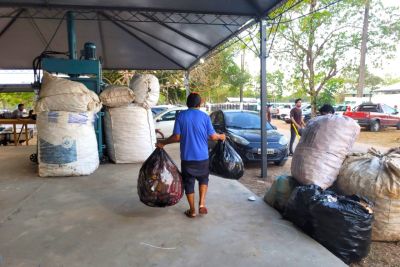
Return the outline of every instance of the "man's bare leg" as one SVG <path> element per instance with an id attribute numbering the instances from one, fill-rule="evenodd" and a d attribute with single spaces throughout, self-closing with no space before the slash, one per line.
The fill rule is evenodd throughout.
<path id="1" fill-rule="evenodd" d="M 203 214 L 207 214 L 206 203 L 206 194 L 208 189 L 208 185 L 206 185 L 202 184 L 204 185 L 199 185 L 200 198 L 199 205 L 199 213 Z"/>
<path id="2" fill-rule="evenodd" d="M 192 194 L 186 194 L 187 199 L 189 204 L 190 210 L 191 215 L 196 215 L 195 204 L 195 193 L 190 193 Z"/>

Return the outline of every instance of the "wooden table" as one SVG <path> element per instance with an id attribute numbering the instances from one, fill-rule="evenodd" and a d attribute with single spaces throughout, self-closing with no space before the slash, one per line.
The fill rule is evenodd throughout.
<path id="1" fill-rule="evenodd" d="M 29 145 L 29 140 L 28 129 L 27 125 L 30 124 L 36 124 L 36 120 L 30 119 L 26 119 L 20 118 L 22 119 L 0 119 L 0 125 L 4 124 L 13 125 L 14 143 L 16 147 L 19 143 L 20 137 L 23 130 L 25 129 L 25 137 L 26 145 Z M 20 132 L 18 137 L 17 139 L 16 125 L 22 125 L 21 131 Z"/>

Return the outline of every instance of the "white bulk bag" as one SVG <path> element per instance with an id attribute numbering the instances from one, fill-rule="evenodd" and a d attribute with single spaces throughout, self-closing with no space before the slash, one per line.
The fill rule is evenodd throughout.
<path id="1" fill-rule="evenodd" d="M 151 74 L 137 74 L 130 80 L 130 88 L 134 91 L 135 95 L 135 103 L 142 105 L 145 108 L 150 108 L 156 105 L 159 99 L 160 87 L 157 77 Z"/>
<path id="2" fill-rule="evenodd" d="M 344 162 L 339 175 L 337 183 L 339 189 L 344 193 L 349 195 L 356 194 L 366 197 L 374 203 L 374 215 L 375 219 L 372 231 L 372 240 L 379 241 L 400 241 L 400 146 L 399 148 L 390 150 L 384 154 L 374 149 L 370 149 L 368 153 L 354 153 L 348 156 Z"/>
<path id="3" fill-rule="evenodd" d="M 100 99 L 103 105 L 110 107 L 118 107 L 126 105 L 133 102 L 135 99 L 135 95 L 134 93 L 129 87 L 117 85 L 112 85 L 107 87 L 102 91 L 100 95 Z"/>
<path id="4" fill-rule="evenodd" d="M 126 106 L 115 108 L 107 108 L 105 113 L 104 122 L 107 150 L 109 158 L 116 163 L 139 163 L 143 162 L 148 158 L 155 148 L 156 139 L 154 123 L 152 113 L 150 109 L 146 109 L 136 104 L 130 104 Z"/>
<path id="5" fill-rule="evenodd" d="M 310 121 L 304 130 L 294 153 L 291 166 L 292 176 L 300 183 L 306 185 L 314 184 L 319 186 L 324 189 L 330 187 L 336 180 L 343 162 L 346 156 L 350 151 L 360 131 L 360 127 L 353 119 L 344 116 L 330 115 L 324 115 L 316 118 Z"/>
<path id="6" fill-rule="evenodd" d="M 83 83 L 77 82 L 62 78 L 55 77 L 45 71 L 43 74 L 42 85 L 39 94 L 39 99 L 35 106 L 36 113 L 47 111 L 59 111 L 82 112 L 92 111 L 96 112 L 100 111 L 102 105 L 96 93 L 88 89 Z"/>
<path id="7" fill-rule="evenodd" d="M 43 112 L 38 114 L 37 119 L 38 141 L 38 150 L 39 176 L 43 177 L 60 176 L 73 176 L 88 175 L 94 172 L 98 168 L 99 164 L 98 147 L 94 127 L 94 121 L 95 113 L 90 112 L 80 113 L 57 111 L 51 112 Z"/>

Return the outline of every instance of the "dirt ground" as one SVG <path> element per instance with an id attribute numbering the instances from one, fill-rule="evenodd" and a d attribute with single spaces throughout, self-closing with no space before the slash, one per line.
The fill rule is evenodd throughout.
<path id="1" fill-rule="evenodd" d="M 260 178 L 260 164 L 247 164 L 245 167 L 245 174 L 239 181 L 257 195 L 262 198 L 271 185 L 275 177 L 286 174 L 290 174 L 291 159 L 289 159 L 285 165 L 281 167 L 270 164 L 268 167 L 267 178 Z M 370 253 L 364 260 L 359 263 L 350 265 L 353 267 L 400 267 L 400 242 L 372 242 Z M 387 128 L 375 133 L 362 129 L 359 137 L 356 142 L 356 146 L 365 148 L 365 150 L 372 146 L 383 148 L 400 147 L 400 132 L 394 128 Z M 288 136 L 289 134 L 289 125 L 282 121 L 274 120 L 273 125 L 277 126 L 280 132 Z"/>

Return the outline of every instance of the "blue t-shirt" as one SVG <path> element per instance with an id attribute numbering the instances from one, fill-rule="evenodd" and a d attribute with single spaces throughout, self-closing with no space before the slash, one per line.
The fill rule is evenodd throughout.
<path id="1" fill-rule="evenodd" d="M 197 109 L 189 109 L 179 113 L 178 117 L 176 119 L 173 133 L 180 136 L 180 141 L 181 159 L 187 161 L 200 161 L 209 159 L 208 150 L 208 140 L 209 136 L 215 134 L 215 131 L 211 123 L 210 117 L 205 113 Z"/>

